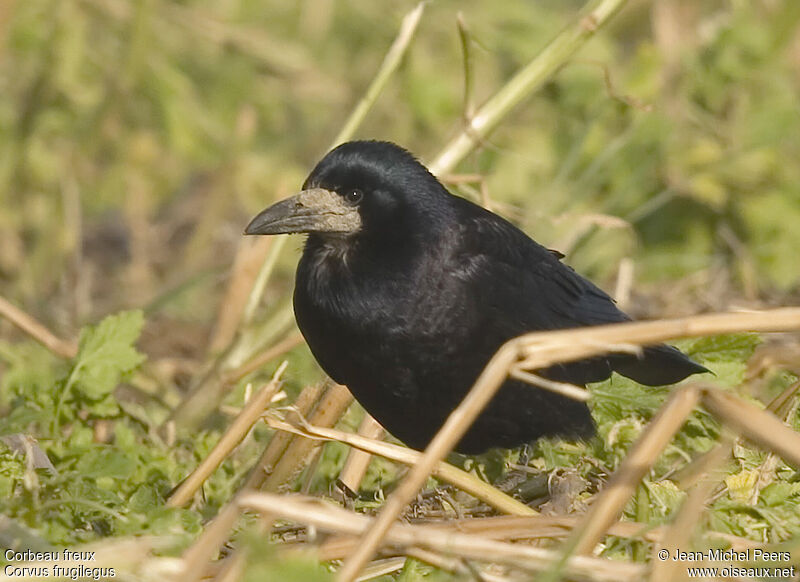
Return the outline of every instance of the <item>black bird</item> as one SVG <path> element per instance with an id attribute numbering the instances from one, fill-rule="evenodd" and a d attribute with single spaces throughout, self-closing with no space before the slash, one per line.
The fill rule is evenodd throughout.
<path id="1" fill-rule="evenodd" d="M 454 196 L 410 153 L 391 142 L 355 141 L 336 147 L 315 166 L 299 194 L 268 207 L 251 221 L 244 234 L 309 233 L 297 270 L 294 304 L 297 323 L 317 361 L 332 379 L 347 386 L 367 411 L 395 436 L 413 448 L 423 449 L 466 393 L 490 358 L 506 340 L 527 332 L 630 321 L 607 294 L 560 262 L 560 255 L 541 246 L 508 221 L 460 197 Z M 586 404 L 512 379 L 507 381 L 456 447 L 462 453 L 475 454 L 493 447 L 512 448 L 544 436 L 582 438 L 592 436 L 595 427 Z M 607 379 L 614 370 L 645 385 L 666 385 L 707 370 L 669 345 L 645 347 L 642 357 L 618 354 L 550 367 L 538 372 L 549 379 L 580 385 Z"/>

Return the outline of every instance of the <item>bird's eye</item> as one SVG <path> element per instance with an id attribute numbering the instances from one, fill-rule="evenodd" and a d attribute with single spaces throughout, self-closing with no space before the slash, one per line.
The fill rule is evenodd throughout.
<path id="1" fill-rule="evenodd" d="M 362 201 L 363 197 L 363 192 L 358 189 L 351 189 L 346 192 L 344 197 L 346 202 L 351 205 L 357 205 Z"/>

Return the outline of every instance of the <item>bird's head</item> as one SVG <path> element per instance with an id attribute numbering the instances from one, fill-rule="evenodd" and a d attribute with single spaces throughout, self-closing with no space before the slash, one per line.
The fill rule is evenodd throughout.
<path id="1" fill-rule="evenodd" d="M 407 233 L 403 226 L 413 222 L 418 230 L 444 211 L 446 190 L 413 155 L 395 144 L 375 141 L 355 141 L 342 144 L 330 152 L 319 162 L 305 181 L 302 191 L 265 209 L 252 220 L 245 230 L 245 234 L 309 233 L 327 238 L 342 238 L 372 236 L 384 238 Z"/>

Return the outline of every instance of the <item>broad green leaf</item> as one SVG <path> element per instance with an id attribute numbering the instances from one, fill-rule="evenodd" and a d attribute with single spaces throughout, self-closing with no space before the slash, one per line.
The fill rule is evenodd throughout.
<path id="1" fill-rule="evenodd" d="M 780 506 L 788 503 L 797 504 L 797 500 L 793 499 L 800 495 L 800 483 L 795 482 L 791 483 L 779 481 L 768 485 L 760 492 L 760 501 L 769 506 Z"/>
<path id="2" fill-rule="evenodd" d="M 96 326 L 85 328 L 80 335 L 79 351 L 67 383 L 67 389 L 72 388 L 92 400 L 100 400 L 114 389 L 124 375 L 132 371 L 144 360 L 144 356 L 137 351 L 133 345 L 138 338 L 143 325 L 143 315 L 141 311 L 135 310 L 108 316 Z"/>
<path id="3" fill-rule="evenodd" d="M 678 488 L 672 481 L 664 480 L 665 481 L 653 482 L 645 481 L 644 484 L 648 491 L 651 506 L 658 516 L 668 516 L 682 504 L 686 497 L 686 492 Z"/>
<path id="4" fill-rule="evenodd" d="M 734 361 L 740 362 L 745 361 L 750 357 L 757 346 L 763 341 L 760 335 L 755 333 L 739 333 L 704 337 L 684 342 L 682 346 L 683 350 L 689 355 L 704 361 L 723 361 L 727 362 Z"/>
<path id="5" fill-rule="evenodd" d="M 102 448 L 95 446 L 90 449 L 81 459 L 78 468 L 85 477 L 93 478 L 108 477 L 119 479 L 127 479 L 135 472 L 137 460 L 131 455 L 112 448 Z"/>

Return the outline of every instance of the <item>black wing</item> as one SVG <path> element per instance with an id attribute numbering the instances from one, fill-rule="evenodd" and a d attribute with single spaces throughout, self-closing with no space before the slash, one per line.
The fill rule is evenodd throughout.
<path id="1" fill-rule="evenodd" d="M 467 201 L 459 209 L 462 229 L 461 262 L 464 276 L 469 277 L 482 305 L 491 315 L 487 325 L 504 328 L 497 332 L 510 338 L 524 333 L 631 321 L 607 294 L 560 261 L 560 257 L 537 243 L 507 221 Z M 543 372 L 552 379 L 578 384 L 605 380 L 613 369 L 645 385 L 661 385 L 674 383 L 691 374 L 708 371 L 673 347 L 661 344 L 646 347 L 641 357 L 618 354 L 555 366 Z"/>

